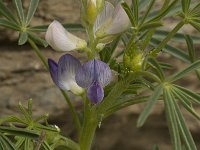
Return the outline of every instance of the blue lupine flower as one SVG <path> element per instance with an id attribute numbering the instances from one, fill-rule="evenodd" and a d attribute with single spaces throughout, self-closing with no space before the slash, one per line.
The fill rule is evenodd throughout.
<path id="1" fill-rule="evenodd" d="M 78 59 L 69 54 L 64 54 L 60 59 L 58 63 L 58 64 L 51 59 L 48 60 L 49 68 L 52 79 L 56 85 L 60 88 L 64 90 L 69 90 L 73 92 L 75 94 L 81 94 L 83 91 L 82 87 L 83 88 L 87 89 L 87 95 L 93 104 L 97 104 L 101 102 L 102 101 L 104 96 L 104 92 L 103 88 L 107 85 L 108 85 L 111 80 L 112 75 L 111 70 L 107 64 L 101 61 L 94 59 L 81 65 Z"/>
<path id="2" fill-rule="evenodd" d="M 110 83 L 112 75 L 111 70 L 107 64 L 101 61 L 94 59 L 90 61 L 85 63 L 77 70 L 75 80 L 76 78 L 76 81 L 79 86 L 87 89 L 87 94 L 89 99 L 95 104 L 99 103 L 103 100 L 104 94 L 103 87 L 104 87 Z"/>
<path id="3" fill-rule="evenodd" d="M 54 61 L 52 59 L 48 59 L 49 70 L 51 75 L 52 79 L 54 82 L 60 89 L 69 91 L 69 90 L 73 93 L 77 95 L 79 95 L 83 93 L 83 89 L 77 85 L 76 81 L 75 80 L 75 74 L 77 70 L 81 65 L 81 64 L 78 59 L 74 58 L 72 55 L 68 54 L 64 55 L 59 59 L 58 64 Z"/>

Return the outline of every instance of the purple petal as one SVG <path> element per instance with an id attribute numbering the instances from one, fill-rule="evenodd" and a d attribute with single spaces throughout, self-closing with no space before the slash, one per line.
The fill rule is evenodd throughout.
<path id="1" fill-rule="evenodd" d="M 58 65 L 54 60 L 50 59 L 48 59 L 48 64 L 51 77 L 54 83 L 58 86 L 59 85 L 58 82 Z"/>
<path id="2" fill-rule="evenodd" d="M 94 81 L 88 89 L 87 93 L 88 97 L 91 101 L 92 103 L 97 104 L 101 102 L 103 100 L 104 94 L 103 88 L 101 86 L 98 81 Z"/>
<path id="3" fill-rule="evenodd" d="M 77 59 L 71 55 L 70 54 L 66 54 L 64 55 L 59 59 L 58 66 L 58 79 L 59 87 L 64 90 L 71 90 L 71 86 L 79 86 L 76 83 L 75 78 L 75 74 L 77 70 L 81 65 L 81 64 L 78 59 Z"/>
<path id="4" fill-rule="evenodd" d="M 94 81 L 98 81 L 101 86 L 104 87 L 110 83 L 112 75 L 111 70 L 107 64 L 101 61 L 97 60 L 93 59 L 95 60 L 92 60 L 83 64 L 82 67 L 81 67 L 77 70 L 75 78 L 78 85 L 84 88 L 88 88 Z"/>

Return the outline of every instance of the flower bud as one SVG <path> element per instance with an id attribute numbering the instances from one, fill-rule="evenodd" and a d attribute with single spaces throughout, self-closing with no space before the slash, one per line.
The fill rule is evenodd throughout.
<path id="1" fill-rule="evenodd" d="M 124 64 L 127 69 L 131 71 L 138 71 L 142 69 L 142 67 L 144 59 L 144 55 L 143 53 L 138 51 L 139 52 L 134 52 L 134 54 L 125 53 L 124 56 Z"/>
<path id="2" fill-rule="evenodd" d="M 84 6 L 85 10 L 83 9 L 84 12 L 82 13 L 86 15 L 84 16 L 82 16 L 85 21 L 90 24 L 93 25 L 97 17 L 97 16 L 102 9 L 104 5 L 104 0 L 87 0 L 83 6 Z"/>

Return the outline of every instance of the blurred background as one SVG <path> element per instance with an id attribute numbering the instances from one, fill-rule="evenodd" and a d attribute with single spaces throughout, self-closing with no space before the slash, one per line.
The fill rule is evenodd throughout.
<path id="1" fill-rule="evenodd" d="M 17 44 L 18 33 L 0 27 L 0 117 L 18 113 L 17 106 L 18 102 L 26 103 L 29 98 L 33 98 L 33 107 L 34 115 L 37 116 L 45 113 L 49 113 L 49 120 L 50 124 L 55 124 L 59 126 L 64 134 L 74 138 L 74 127 L 66 104 L 60 92 L 55 86 L 52 81 L 49 74 L 45 69 L 29 45 L 19 46 Z M 95 150 L 151 150 L 155 144 L 159 145 L 161 150 L 171 150 L 171 145 L 162 102 L 158 102 L 154 110 L 144 126 L 140 129 L 136 128 L 136 122 L 138 115 L 143 109 L 145 104 L 128 107 L 116 113 L 105 120 L 97 131 L 97 134 L 95 140 Z M 80 11 L 79 13 L 80 4 L 79 0 L 41 0 L 38 8 L 31 25 L 43 25 L 48 24 L 55 19 L 63 23 L 80 23 Z M 186 120 L 194 138 L 198 149 L 200 149 L 200 122 L 182 109 Z M 199 83 L 198 83 L 195 75 L 190 75 L 181 82 L 179 83 L 186 86 L 193 90 L 199 91 Z M 175 68 L 180 68 L 185 66 L 185 64 L 178 60 L 166 54 L 164 54 L 159 58 L 168 62 L 173 62 Z M 50 47 L 41 49 L 45 56 L 57 60 L 63 53 L 54 52 Z M 78 111 L 81 107 L 79 99 L 74 97 L 71 93 L 69 93 L 76 105 Z M 172 19 L 165 20 L 169 29 L 177 22 Z M 79 52 L 73 52 L 73 55 L 83 60 L 85 56 Z M 185 27 L 182 32 L 197 32 L 189 27 Z M 24 0 L 24 8 L 28 7 L 29 1 Z M 76 32 L 78 36 L 84 37 L 84 33 Z M 200 107 L 195 107 L 200 114 Z M 11 2 L 8 0 L 7 3 L 9 6 Z M 162 1 L 158 0 L 158 6 Z M 180 45 L 180 48 L 184 49 L 186 48 Z M 44 33 L 40 36 L 44 37 Z"/>

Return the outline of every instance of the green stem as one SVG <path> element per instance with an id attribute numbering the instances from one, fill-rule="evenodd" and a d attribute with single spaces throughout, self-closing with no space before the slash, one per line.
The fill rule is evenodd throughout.
<path id="1" fill-rule="evenodd" d="M 34 50 L 37 55 L 40 59 L 47 70 L 49 69 L 48 66 L 47 60 L 46 59 L 43 55 L 40 50 L 34 42 L 30 39 L 28 39 L 28 41 L 31 46 Z"/>
<path id="2" fill-rule="evenodd" d="M 80 135 L 81 127 L 80 121 L 78 116 L 73 105 L 72 104 L 69 98 L 69 97 L 65 91 L 61 90 L 60 90 L 66 101 L 70 109 L 70 111 L 72 115 L 74 122 L 75 123 L 78 134 L 79 135 Z"/>
<path id="3" fill-rule="evenodd" d="M 151 56 L 156 57 L 158 54 L 166 45 L 171 39 L 180 29 L 181 27 L 182 29 L 182 27 L 185 23 L 183 20 L 179 22 L 174 28 L 167 36 L 158 46 L 157 48 L 150 53 Z"/>
<path id="4" fill-rule="evenodd" d="M 91 59 L 95 58 L 96 48 L 97 44 L 98 44 L 94 36 L 93 27 L 93 25 L 89 25 L 89 27 L 87 29 L 89 40 L 89 49 L 91 49 L 91 53 L 93 54 L 90 55 L 90 59 Z"/>
<path id="5" fill-rule="evenodd" d="M 81 127 L 79 118 L 76 112 L 74 107 L 71 102 L 66 92 L 65 94 L 65 91 L 61 90 L 60 90 L 66 101 L 69 107 L 69 109 L 72 115 L 74 123 L 75 123 L 77 130 L 79 136 L 81 128 Z M 30 44 L 33 49 L 44 65 L 47 70 L 49 70 L 48 64 L 46 59 L 43 54 L 42 54 L 40 50 L 34 42 L 30 39 L 28 39 L 29 44 Z"/>
<path id="6" fill-rule="evenodd" d="M 85 104 L 84 113 L 84 120 L 81 132 L 80 141 L 80 150 L 91 150 L 92 143 L 94 138 L 95 133 L 98 123 L 97 117 L 95 111 L 95 109 L 91 107 L 90 106 L 89 100 L 85 97 L 84 98 L 84 106 Z"/>

